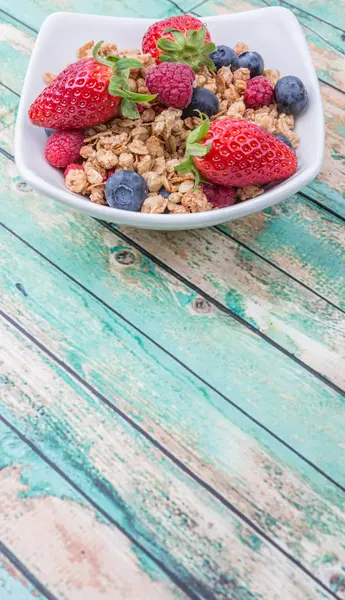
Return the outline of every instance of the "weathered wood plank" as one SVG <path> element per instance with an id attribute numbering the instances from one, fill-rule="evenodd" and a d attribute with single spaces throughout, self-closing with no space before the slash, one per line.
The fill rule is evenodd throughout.
<path id="1" fill-rule="evenodd" d="M 123 533 L 86 502 L 82 496 L 4 424 L 0 421 L 1 491 L 0 523 L 3 540 L 49 591 L 58 597 L 74 600 L 98 600 L 116 598 L 123 600 L 152 598 L 158 600 L 163 597 L 170 600 L 185 599 L 189 597 L 168 579 L 165 573 Z M 5 383 L 2 370 L 2 386 L 12 387 L 13 403 L 26 399 L 23 404 L 33 415 L 43 417 L 44 407 L 53 402 L 53 398 L 45 395 L 49 385 L 49 365 L 38 358 L 38 363 L 34 363 L 34 353 L 25 349 L 32 368 L 17 395 L 10 376 Z M 1 329 L 5 340 L 14 342 L 21 351 L 25 351 L 15 336 L 11 335 L 9 329 Z M 56 376 L 55 395 L 58 399 L 63 387 L 61 380 Z"/>
<path id="2" fill-rule="evenodd" d="M 20 93 L 22 88 L 26 71 L 35 42 L 35 33 L 20 23 L 9 17 L 0 10 L 0 38 L 1 68 L 1 81 L 17 93 Z"/>
<path id="3" fill-rule="evenodd" d="M 19 242 L 6 235 L 1 257 L 7 263 L 7 253 L 11 258 L 11 268 L 2 287 L 9 312 L 88 382 L 133 418 L 146 430 L 226 499 L 238 507 L 267 533 L 275 537 L 301 559 L 328 579 L 328 571 L 317 553 L 329 544 L 322 531 L 341 532 L 341 524 L 327 526 L 313 523 L 314 542 L 304 540 L 299 533 L 309 525 L 310 506 L 319 505 L 318 514 L 326 515 L 326 506 L 318 494 L 342 510 L 344 499 L 330 483 L 259 427 L 250 422 L 216 394 L 161 352 L 154 345 L 80 290 L 36 255 L 28 262 L 31 253 Z M 145 328 L 170 350 L 209 379 L 223 379 L 226 392 L 243 407 L 247 407 L 291 443 L 295 443 L 332 476 L 343 472 L 340 444 L 342 439 L 341 400 L 337 409 L 335 394 L 323 391 L 304 376 L 297 389 L 293 382 L 298 378 L 295 368 L 283 367 L 274 357 L 262 362 L 263 354 L 243 333 L 237 334 L 238 325 L 216 312 L 194 313 L 196 296 L 134 252 L 135 264 L 126 267 L 115 262 L 116 253 L 127 249 L 114 243 L 114 235 L 86 218 L 85 232 L 77 238 L 74 225 L 68 233 L 68 213 L 53 216 L 48 213 L 35 216 L 44 226 L 40 234 L 40 247 L 49 248 L 43 230 L 51 231 L 63 223 L 64 231 L 58 230 L 63 243 L 57 250 L 59 255 L 70 255 L 80 277 L 92 284 L 93 277 L 107 264 L 105 277 L 92 289 L 143 327 L 136 317 L 145 314 Z M 71 233 L 74 248 L 88 248 L 89 262 L 70 252 L 69 241 Z M 274 383 L 265 381 L 260 374 L 269 372 L 269 364 L 275 364 Z M 241 334 L 245 339 L 245 351 L 251 360 L 242 359 L 240 344 Z M 102 233 L 99 249 L 93 244 L 98 226 Z M 294 480 L 288 493 L 281 490 L 281 483 Z M 335 566 L 343 564 L 341 549 L 336 552 Z M 134 371 L 140 384 L 140 391 L 131 376 Z M 309 482 L 311 489 L 304 489 L 303 479 Z M 308 396 L 308 407 L 300 402 Z M 108 289 L 114 276 L 117 283 Z M 333 459 L 336 450 L 338 458 L 336 466 Z M 252 378 L 252 385 L 248 387 L 246 380 Z M 329 547 L 338 547 L 333 539 Z M 322 430 L 327 420 L 327 431 Z M 246 468 L 243 462 L 244 447 Z M 34 228 L 31 223 L 32 241 Z M 313 499 L 308 501 L 309 492 Z"/>
<path id="4" fill-rule="evenodd" d="M 44 600 L 44 596 L 38 592 L 37 588 L 34 587 L 21 573 L 4 555 L 0 553 L 0 594 L 1 600 Z"/>
<path id="5" fill-rule="evenodd" d="M 54 461 L 103 509 L 137 540 L 142 543 L 169 568 L 173 567 L 179 578 L 187 581 L 188 588 L 195 593 L 195 597 L 210 600 L 229 598 L 235 600 L 276 599 L 312 600 L 330 596 L 240 519 L 228 511 L 204 489 L 159 452 L 157 448 L 89 392 L 11 326 L 1 321 L 2 366 L 1 381 L 5 387 L 4 402 L 11 419 Z M 77 562 L 83 546 L 92 563 L 95 559 L 95 551 L 102 564 L 107 557 L 111 565 L 129 552 L 123 540 L 118 542 L 115 562 L 112 550 L 103 547 L 110 535 L 109 527 L 93 513 L 66 483 L 49 479 L 51 472 L 35 455 L 33 467 L 27 468 L 27 458 L 13 456 L 17 469 L 5 468 L 7 500 L 4 505 L 6 538 L 26 560 L 41 562 L 33 550 L 18 534 L 20 526 L 27 531 L 35 527 L 37 543 L 44 553 L 51 557 L 55 543 L 59 566 L 71 561 L 71 555 L 65 550 L 70 547 Z M 325 574 L 328 586 L 344 552 L 338 532 L 343 531 L 344 523 L 341 514 L 323 502 L 324 510 L 318 516 L 307 546 L 312 548 L 315 534 L 322 520 L 323 542 L 316 571 Z M 62 577 L 54 572 L 48 581 L 63 584 L 72 577 Z M 22 445 L 11 442 L 10 452 L 23 454 Z M 283 479 L 285 502 L 290 500 L 287 480 Z M 291 510 L 294 515 L 302 508 L 299 503 L 291 502 Z M 167 431 L 164 438 L 172 450 L 175 444 Z M 118 569 L 121 564 L 114 566 L 113 582 L 118 579 Z M 274 529 L 275 512 L 269 515 L 270 527 Z M 325 529 L 324 519 L 332 521 L 331 529 Z M 49 536 L 37 535 L 43 525 Z M 331 552 L 331 562 L 326 564 L 323 557 Z M 275 469 L 272 479 L 280 479 L 280 472 Z M 316 510 L 313 497 L 307 503 Z M 301 535 L 297 552 L 305 541 Z M 143 594 L 140 598 L 163 597 Z M 86 583 L 91 586 L 91 580 L 86 573 Z M 53 513 L 54 521 L 50 525 L 49 518 Z M 93 331 L 91 322 L 89 328 L 92 339 Z M 73 598 L 80 598 L 73 589 Z M 121 575 L 128 579 L 128 571 Z M 133 592 L 140 590 L 139 583 Z"/>
<path id="6" fill-rule="evenodd" d="M 0 130 L 6 127 L 11 124 L 15 121 L 16 112 L 19 102 L 19 98 L 13 92 L 9 90 L 0 83 Z"/>
<path id="7" fill-rule="evenodd" d="M 120 230 L 147 250 L 156 255 L 176 271 L 198 286 L 205 292 L 246 320 L 260 331 L 340 387 L 345 388 L 345 358 L 343 349 L 345 332 L 345 318 L 344 314 L 303 287 L 237 243 L 211 229 L 200 231 L 175 233 L 166 235 L 156 232 L 135 231 L 125 228 Z M 21 193 L 19 189 L 15 199 L 5 193 L 3 202 L 4 222 L 16 228 L 17 215 L 13 210 L 14 202 L 23 219 L 25 213 L 29 211 L 28 220 L 35 219 L 34 214 L 41 210 L 42 202 L 33 200 L 27 203 L 28 191 Z M 5 160 L 0 161 L 0 172 L 5 180 L 7 176 Z M 73 221 L 77 232 L 79 220 L 77 215 Z M 32 234 L 26 229 L 25 235 L 30 239 Z M 121 239 L 115 238 L 118 245 L 122 245 Z M 86 257 L 87 250 L 81 253 Z"/>
<path id="8" fill-rule="evenodd" d="M 327 393 L 313 377 L 257 336 L 232 319 L 205 304 L 199 309 L 196 303 L 197 294 L 133 249 L 129 249 L 133 263 L 126 266 L 119 264 L 118 252 L 124 248 L 123 242 L 106 229 L 82 216 L 70 220 L 67 212 L 61 207 L 54 206 L 31 192 L 21 191 L 21 184 L 16 190 L 16 175 L 15 166 L 7 161 L 7 176 L 2 180 L 12 179 L 12 212 L 3 206 L 3 221 L 38 248 L 43 247 L 47 257 L 55 262 L 79 281 L 87 283 L 88 288 L 112 306 L 120 311 L 153 339 L 159 341 L 169 350 L 218 389 L 246 408 L 285 439 L 300 441 L 295 435 L 295 422 L 297 418 L 308 426 L 311 417 L 316 427 L 318 417 L 320 428 L 325 417 L 311 407 L 288 408 L 282 395 L 281 378 L 274 375 L 270 381 L 262 383 L 260 394 L 266 400 L 258 407 L 251 399 L 257 396 L 257 372 L 270 372 L 270 366 L 274 361 L 284 372 L 295 373 L 295 385 L 290 381 L 288 386 L 297 403 L 306 380 L 310 395 Z M 326 459 L 319 440 L 310 446 L 311 440 L 307 434 L 302 444 L 307 456 L 313 456 L 323 464 Z M 289 410 L 291 422 L 281 423 L 277 402 L 283 411 Z M 336 466 L 330 456 L 328 465 L 333 473 Z M 16 199 L 23 198 L 17 211 L 13 210 Z M 25 213 L 25 205 L 30 208 L 32 214 Z M 143 311 L 145 315 L 145 323 L 141 322 Z M 210 364 L 205 374 L 204 364 Z M 174 291 L 177 285 L 178 297 Z M 158 243 L 155 250 L 159 254 Z M 197 324 L 199 328 L 192 334 Z M 338 425 L 335 413 L 336 430 Z"/>
<path id="9" fill-rule="evenodd" d="M 345 255 L 344 224 L 336 217 L 321 210 L 313 203 L 296 196 L 285 202 L 259 213 L 254 214 L 246 218 L 229 223 L 220 227 L 223 229 L 288 272 L 296 276 L 302 282 L 318 292 L 324 297 L 345 309 L 344 291 L 345 279 L 344 263 Z"/>
<path id="10" fill-rule="evenodd" d="M 340 0 L 336 3 L 332 3 L 328 5 L 323 3 L 322 0 L 293 0 L 290 4 L 299 8 L 304 11 L 306 11 L 322 22 L 328 23 L 337 28 L 342 28 L 343 32 L 345 29 L 345 7 L 344 0 Z"/>
<path id="11" fill-rule="evenodd" d="M 146 18 L 150 17 L 161 18 L 172 16 L 191 9 L 198 3 L 197 0 L 184 0 L 183 5 L 183 9 L 178 9 L 178 3 L 172 2 L 168 0 L 161 0 L 157 2 L 141 0 L 126 0 L 125 4 L 122 0 L 112 0 L 112 3 L 107 2 L 100 5 L 99 0 L 88 0 L 82 4 L 77 0 L 69 0 L 68 6 L 68 10 L 72 12 L 92 14 L 98 14 L 121 17 Z M 46 17 L 52 13 L 66 10 L 66 6 L 62 5 L 60 0 L 49 0 L 49 4 L 43 0 L 19 0 L 14 7 L 12 0 L 2 0 L 2 8 L 15 17 L 26 22 L 30 26 L 38 29 Z M 23 14 L 27 16 L 23 20 Z"/>

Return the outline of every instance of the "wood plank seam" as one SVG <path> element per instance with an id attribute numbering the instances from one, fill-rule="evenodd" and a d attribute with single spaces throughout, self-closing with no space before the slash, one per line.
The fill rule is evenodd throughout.
<path id="1" fill-rule="evenodd" d="M 318 16 L 314 15 L 306 10 L 299 7 L 297 7 L 293 5 L 289 2 L 285 0 L 280 0 L 280 3 L 286 5 L 299 11 L 319 21 L 324 23 L 332 28 L 334 28 L 338 30 L 343 33 L 345 33 L 345 31 L 341 28 L 329 22 Z"/>
<path id="2" fill-rule="evenodd" d="M 345 314 L 345 309 L 334 303 L 326 298 L 306 284 L 288 272 L 278 265 L 274 264 L 271 260 L 265 257 L 257 251 L 252 249 L 246 244 L 237 238 L 237 237 L 222 229 L 221 226 L 215 226 L 214 229 L 220 234 L 232 240 L 242 247 L 244 248 L 266 262 L 274 268 L 285 275 L 310 292 L 317 296 L 322 300 L 334 307 L 336 309 Z"/>
<path id="3" fill-rule="evenodd" d="M 8 427 L 14 433 L 50 467 L 72 487 L 94 508 L 110 523 L 121 531 L 126 537 L 155 563 L 191 600 L 200 600 L 199 596 L 195 595 L 193 591 L 187 588 L 183 582 L 173 573 L 157 558 L 146 548 L 119 524 L 115 519 L 86 493 L 57 465 L 46 456 L 37 446 L 2 415 L 0 413 L 0 421 Z M 58 363 L 60 367 L 64 368 L 61 361 L 41 345 L 27 333 L 28 338 L 39 347 L 42 351 L 47 353 L 51 359 Z M 20 325 L 16 325 L 12 319 L 8 319 L 8 322 L 24 335 L 26 335 Z M 72 369 L 68 373 L 73 376 Z M 58 600 L 53 597 L 52 600 Z"/>
<path id="4" fill-rule="evenodd" d="M 47 257 L 7 226 L 1 223 L 4 229 L 6 230 L 41 257 L 83 290 L 139 333 L 167 355 L 178 364 L 228 403 L 262 429 L 315 470 L 342 491 L 345 492 L 345 487 L 332 478 L 325 472 L 288 443 L 228 397 L 179 359 L 164 347 L 134 324 L 101 298 L 94 293 L 59 266 Z"/>
<path id="5" fill-rule="evenodd" d="M 132 245 L 140 252 L 147 257 L 153 262 L 194 291 L 203 298 L 219 310 L 231 317 L 243 325 L 253 333 L 282 353 L 321 381 L 326 385 L 345 397 L 345 390 L 344 390 L 329 380 L 329 379 L 297 357 L 270 337 L 261 331 L 256 327 L 234 312 L 234 311 L 217 300 L 162 261 L 143 248 L 140 244 L 132 240 L 122 232 L 116 229 L 116 234 L 127 243 Z M 0 147 L 0 152 L 5 155 L 8 159 L 14 161 L 14 156 Z M 102 226 L 113 232 L 113 226 L 99 220 L 98 221 Z M 8 229 L 13 235 L 17 235 L 12 230 Z M 325 208 L 321 204 L 319 208 Z M 18 236 L 24 242 L 26 241 Z M 46 260 L 46 256 L 42 255 Z M 328 303 L 328 299 L 324 300 Z M 337 309 L 339 307 L 333 306 Z M 276 267 L 274 264 L 272 266 Z"/>
<path id="6" fill-rule="evenodd" d="M 139 251 L 149 258 L 153 262 L 183 283 L 185 285 L 189 287 L 208 302 L 224 313 L 233 318 L 255 334 L 289 358 L 294 362 L 306 370 L 325 384 L 345 397 L 345 390 L 339 387 L 317 371 L 298 358 L 256 327 L 247 321 L 242 317 L 203 290 L 195 284 L 184 277 L 165 263 L 146 250 L 141 245 L 134 241 L 121 231 L 116 229 L 116 234 L 129 244 L 131 244 Z M 113 230 L 112 225 L 98 220 L 106 229 Z"/>
<path id="7" fill-rule="evenodd" d="M 16 17 L 15 17 L 6 11 L 1 8 L 0 7 L 0 12 L 1 12 L 8 17 L 21 24 L 32 31 L 36 34 L 40 33 L 39 32 L 39 31 Z"/>
<path id="8" fill-rule="evenodd" d="M 56 596 L 49 591 L 39 580 L 21 561 L 0 539 L 0 553 L 4 555 L 36 589 L 48 600 L 58 600 Z"/>
<path id="9" fill-rule="evenodd" d="M 2 82 L 0 80 L 0 85 L 4 88 L 6 89 L 20 98 L 20 94 L 13 90 Z"/>
<path id="10" fill-rule="evenodd" d="M 73 377 L 94 395 L 122 417 L 131 425 L 148 439 L 188 476 L 214 496 L 220 503 L 255 532 L 259 536 L 272 546 L 289 560 L 316 583 L 337 600 L 343 600 L 327 586 L 297 559 L 283 548 L 231 503 L 209 485 L 196 475 L 178 459 L 163 447 L 153 438 L 143 430 L 125 414 L 113 405 L 101 394 L 85 381 L 67 365 L 57 357 L 47 348 L 37 340 L 19 324 L 0 310 L 0 315 L 9 323 L 25 336 L 42 351 L 63 368 Z M 80 493 L 89 502 L 124 533 L 132 541 L 155 562 L 156 562 L 169 577 L 194 600 L 200 600 L 190 590 L 186 591 L 181 585 L 185 585 L 178 580 L 173 579 L 174 575 L 155 557 L 126 531 L 104 510 L 95 502 L 76 484 L 52 461 L 41 452 L 42 451 L 4 417 L 0 414 L 0 420 L 8 427 L 52 468 Z"/>

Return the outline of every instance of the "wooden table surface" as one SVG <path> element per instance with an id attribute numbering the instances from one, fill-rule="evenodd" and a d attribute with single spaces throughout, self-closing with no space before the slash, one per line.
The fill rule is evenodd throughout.
<path id="1" fill-rule="evenodd" d="M 0 529 L 1 541 L 0 599 L 123 600 L 316 600 L 345 598 L 345 258 L 344 146 L 345 116 L 345 1 L 294 0 L 294 4 L 270 0 L 155 0 L 0 0 L 1 82 L 0 136 L 1 238 L 0 261 L 1 317 L 0 321 L 1 445 Z M 303 27 L 319 77 L 327 124 L 325 159 L 320 176 L 300 193 L 265 211 L 214 229 L 166 234 L 107 225 L 68 210 L 33 191 L 20 177 L 13 161 L 13 128 L 23 80 L 38 29 L 45 17 L 56 9 L 123 16 L 164 18 L 186 10 L 199 17 L 278 4 L 291 8 Z"/>

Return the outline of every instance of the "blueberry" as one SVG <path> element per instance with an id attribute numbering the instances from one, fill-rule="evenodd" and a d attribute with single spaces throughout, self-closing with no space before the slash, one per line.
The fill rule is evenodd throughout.
<path id="1" fill-rule="evenodd" d="M 295 152 L 294 148 L 293 148 L 292 144 L 288 138 L 282 134 L 277 134 L 273 137 L 275 137 L 281 141 L 289 147 Z"/>
<path id="2" fill-rule="evenodd" d="M 107 203 L 114 208 L 131 211 L 139 211 L 147 195 L 148 191 L 147 184 L 144 178 L 136 172 L 128 170 L 121 170 L 112 175 L 107 181 L 105 185 L 105 195 Z"/>
<path id="3" fill-rule="evenodd" d="M 182 118 L 184 119 L 188 117 L 197 117 L 199 116 L 196 110 L 206 114 L 209 118 L 219 112 L 219 101 L 216 95 L 212 92 L 205 88 L 194 88 L 191 101 L 189 105 L 183 110 Z"/>
<path id="4" fill-rule="evenodd" d="M 217 50 L 209 55 L 211 59 L 214 63 L 217 70 L 224 66 L 229 66 L 233 62 L 236 57 L 236 52 L 231 48 L 227 46 L 223 45 L 217 46 Z"/>
<path id="5" fill-rule="evenodd" d="M 158 193 L 160 193 L 158 194 L 165 198 L 169 198 L 170 194 L 170 192 L 168 192 L 163 186 Z"/>
<path id="6" fill-rule="evenodd" d="M 53 134 L 56 130 L 51 128 L 45 128 L 45 132 L 47 136 L 48 137 Z"/>
<path id="7" fill-rule="evenodd" d="M 262 74 L 264 69 L 264 63 L 263 59 L 259 53 L 255 52 L 248 51 L 241 54 L 235 58 L 231 65 L 231 70 L 235 71 L 240 68 L 245 68 L 249 69 L 251 78 L 258 76 Z"/>
<path id="8" fill-rule="evenodd" d="M 292 76 L 284 76 L 276 84 L 274 89 L 275 97 L 278 107 L 278 111 L 286 113 L 296 115 L 300 114 L 307 104 L 308 102 L 308 97 L 307 92 L 303 83 L 298 77 Z"/>

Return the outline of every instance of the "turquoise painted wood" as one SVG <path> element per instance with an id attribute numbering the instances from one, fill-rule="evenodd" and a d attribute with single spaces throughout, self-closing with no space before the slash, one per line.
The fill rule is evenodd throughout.
<path id="1" fill-rule="evenodd" d="M 0 592 L 2 600 L 43 600 L 44 597 L 31 583 L 4 555 L 0 555 Z"/>
<path id="2" fill-rule="evenodd" d="M 215 229 L 166 235 L 107 226 L 68 211 L 36 193 L 21 180 L 13 163 L 13 126 L 23 80 L 38 28 L 45 17 L 55 10 L 163 18 L 180 12 L 179 2 L 101 1 L 30 0 L 13 3 L 3 0 L 0 11 L 1 92 L 0 96 L 0 219 L 5 225 L 0 240 L 0 389 L 4 420 L 0 426 L 0 537 L 11 553 L 0 562 L 0 598 L 15 600 L 34 598 L 88 600 L 196 598 L 200 600 L 286 600 L 345 599 L 344 432 L 344 180 L 343 176 L 345 117 L 343 7 L 300 0 L 289 2 L 250 0 L 187 1 L 182 8 L 201 16 L 281 4 L 292 9 L 303 27 L 320 80 L 327 123 L 325 162 L 319 177 L 300 194 L 267 211 Z"/>

